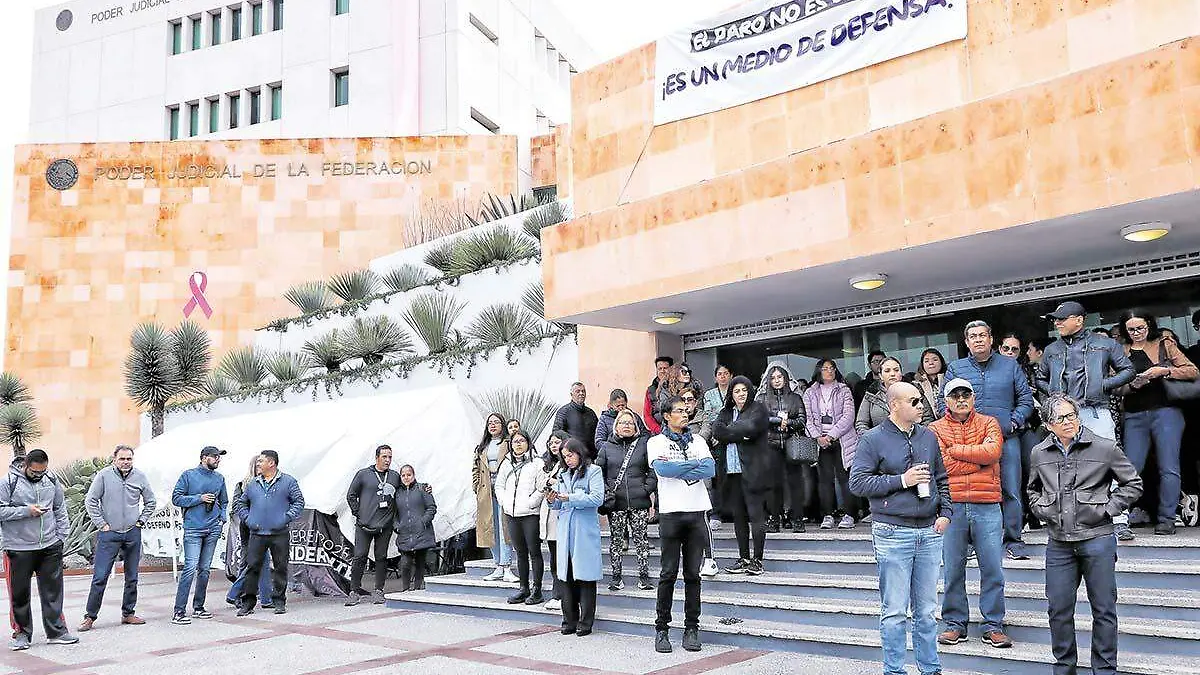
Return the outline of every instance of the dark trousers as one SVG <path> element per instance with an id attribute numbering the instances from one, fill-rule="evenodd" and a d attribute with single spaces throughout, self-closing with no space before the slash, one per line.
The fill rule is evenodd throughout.
<path id="1" fill-rule="evenodd" d="M 351 592 L 362 590 L 362 579 L 367 563 L 369 551 L 373 548 L 375 564 L 374 573 L 375 579 L 374 590 L 383 590 L 387 572 L 387 557 L 388 547 L 392 534 L 392 528 L 385 528 L 377 532 L 369 532 L 356 525 L 354 547 L 350 582 Z"/>
<path id="2" fill-rule="evenodd" d="M 562 583 L 559 579 L 557 573 L 557 548 L 555 540 L 547 540 L 546 542 L 549 552 L 549 565 L 553 581 L 553 588 L 552 597 L 557 600 L 561 600 L 563 596 L 562 591 Z"/>
<path id="3" fill-rule="evenodd" d="M 1052 671 L 1056 675 L 1075 675 L 1077 671 L 1077 648 L 1074 618 L 1077 593 L 1081 579 L 1085 581 L 1087 594 L 1093 615 L 1091 654 L 1092 669 L 1095 675 L 1111 675 L 1117 672 L 1118 625 L 1117 612 L 1117 590 L 1115 578 L 1115 565 L 1117 558 L 1117 545 L 1114 535 L 1106 535 L 1079 542 L 1064 542 L 1049 538 L 1046 551 L 1046 588 L 1052 652 L 1056 662 Z"/>
<path id="4" fill-rule="evenodd" d="M 700 568 L 704 557 L 704 550 L 709 534 L 705 513 L 701 512 L 660 513 L 661 566 L 657 591 L 656 614 L 656 630 L 667 630 L 671 622 L 674 589 L 678 574 L 681 555 L 683 560 L 685 628 L 698 628 L 701 606 L 700 596 L 701 590 Z"/>
<path id="5" fill-rule="evenodd" d="M 591 630 L 595 619 L 597 585 L 597 581 L 582 581 L 574 579 L 572 566 L 568 560 L 567 578 L 563 583 L 562 611 L 563 615 L 563 627 L 581 630 Z"/>
<path id="6" fill-rule="evenodd" d="M 124 589 L 122 601 L 122 616 L 134 615 L 137 598 L 138 570 L 141 554 L 141 528 L 134 527 L 123 533 L 111 531 L 97 533 L 97 541 L 94 562 L 93 576 L 84 616 L 95 620 L 98 616 L 107 584 L 119 553 L 123 553 L 124 565 Z"/>
<path id="7" fill-rule="evenodd" d="M 808 478 L 806 470 L 811 467 L 802 463 L 788 462 L 785 457 L 781 462 L 780 470 L 774 474 L 775 481 L 768 510 L 771 516 L 781 517 L 785 512 L 790 513 L 792 521 L 803 521 L 805 505 L 807 498 Z"/>
<path id="8" fill-rule="evenodd" d="M 402 591 L 413 590 L 421 590 L 425 588 L 424 576 L 427 559 L 426 554 L 429 549 L 419 549 L 411 551 L 401 551 L 400 572 Z"/>
<path id="9" fill-rule="evenodd" d="M 732 510 L 740 558 L 758 560 L 762 559 L 766 536 L 765 515 L 765 496 L 761 491 L 750 490 L 742 474 L 735 473 L 725 475 L 727 504 Z M 751 537 L 753 541 L 753 557 L 751 553 Z"/>
<path id="10" fill-rule="evenodd" d="M 242 589 L 241 604 L 252 608 L 256 605 L 259 578 L 263 571 L 265 552 L 270 551 L 272 591 L 272 603 L 276 609 L 285 608 L 288 561 L 289 557 L 289 531 L 267 535 L 251 533 L 247 549 L 247 569 Z"/>
<path id="11" fill-rule="evenodd" d="M 540 514 L 526 516 L 505 518 L 508 525 L 509 540 L 514 549 L 521 591 L 529 591 L 531 586 L 530 574 L 532 562 L 532 586 L 535 591 L 540 591 L 545 568 L 539 535 L 540 523 Z"/>
<path id="12" fill-rule="evenodd" d="M 855 516 L 857 511 L 857 499 L 851 494 L 848 483 L 849 475 L 843 464 L 840 445 L 834 444 L 829 447 L 819 449 L 817 470 L 818 476 L 818 495 L 822 517 L 835 515 L 838 511 L 838 498 L 839 490 L 842 497 L 841 511 Z"/>
<path id="13" fill-rule="evenodd" d="M 62 612 L 63 598 L 63 545 L 59 542 L 45 549 L 22 551 L 8 551 L 8 577 L 10 586 L 11 614 L 16 633 L 22 633 L 31 638 L 33 634 L 31 599 L 31 582 L 33 575 L 37 577 L 43 625 L 47 638 L 60 637 L 68 632 Z"/>

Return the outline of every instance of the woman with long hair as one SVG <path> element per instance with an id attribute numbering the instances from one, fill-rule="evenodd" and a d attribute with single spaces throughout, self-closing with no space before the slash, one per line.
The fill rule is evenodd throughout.
<path id="1" fill-rule="evenodd" d="M 667 372 L 667 377 L 660 380 L 652 401 L 654 419 L 661 425 L 665 424 L 662 414 L 661 409 L 670 398 L 681 394 L 686 385 L 684 384 L 683 365 L 671 365 Z"/>
<path id="2" fill-rule="evenodd" d="M 239 574 L 227 593 L 226 602 L 231 605 L 237 606 L 247 569 L 247 555 L 249 536 L 249 527 L 239 519 L 237 525 L 241 551 Z M 251 457 L 247 471 L 242 480 L 235 484 L 233 499 L 237 500 L 242 494 L 246 486 L 259 475 L 258 464 L 259 455 L 255 454 Z M 259 581 L 259 590 L 258 597 L 263 599 L 263 608 L 273 608 L 271 574 L 261 574 Z M 263 569 L 271 570 L 270 553 L 268 549 L 264 555 Z M 357 589 L 351 589 L 351 596 L 355 594 Z"/>
<path id="3" fill-rule="evenodd" d="M 497 491 L 502 510 L 507 519 L 509 539 L 515 549 L 520 589 L 507 600 L 509 604 L 543 604 L 542 583 L 544 572 L 544 561 L 541 550 L 540 529 L 540 506 L 544 500 L 545 474 L 541 471 L 543 463 L 534 458 L 533 443 L 525 432 L 519 430 L 509 437 L 510 454 L 497 479 Z"/>
<path id="4" fill-rule="evenodd" d="M 543 498 L 540 508 L 540 537 L 547 545 L 549 552 L 549 564 L 553 580 L 552 597 L 545 603 L 544 608 L 549 611 L 557 611 L 561 610 L 562 584 L 558 578 L 557 567 L 557 522 L 558 510 L 550 508 L 550 503 Z M 557 483 L 559 477 L 565 468 L 561 455 L 561 448 L 570 437 L 565 431 L 559 430 L 551 433 L 546 444 L 546 452 L 543 456 L 543 472 L 546 476 L 544 491 L 551 491 Z"/>
<path id="5" fill-rule="evenodd" d="M 497 476 L 509 453 L 505 419 L 500 413 L 494 412 L 487 417 L 481 440 L 475 449 L 472 476 L 477 505 L 476 526 L 476 545 L 482 548 L 491 548 L 495 570 L 483 579 L 490 581 L 503 581 L 507 583 L 516 583 L 518 579 L 509 568 L 512 558 L 512 550 L 507 541 L 503 525 L 502 510 L 495 495 Z"/>
<path id="6" fill-rule="evenodd" d="M 596 462 L 603 472 L 606 486 L 611 486 L 615 494 L 615 504 L 608 516 L 610 536 L 610 566 L 612 579 L 608 590 L 616 592 L 624 589 L 622 557 L 627 545 L 625 535 L 628 528 L 637 557 L 640 590 L 650 590 L 654 588 L 649 576 L 649 556 L 648 521 L 654 509 L 657 477 L 650 467 L 646 444 L 649 435 L 640 432 L 635 414 L 630 410 L 623 410 L 616 416 L 611 436 L 600 444 Z"/>
<path id="7" fill-rule="evenodd" d="M 437 508 L 432 492 L 426 485 L 417 482 L 414 468 L 410 465 L 403 465 L 400 470 L 401 486 L 396 495 L 397 512 L 394 527 L 396 535 L 396 545 L 401 555 L 400 575 L 401 579 L 400 592 L 425 589 L 424 575 L 428 551 L 436 546 L 433 524 Z"/>
<path id="8" fill-rule="evenodd" d="M 880 366 L 880 375 L 867 389 L 858 410 L 855 425 L 855 430 L 860 436 L 888 419 L 891 410 L 888 405 L 887 388 L 902 380 L 903 374 L 903 367 L 897 358 L 890 356 L 884 359 Z"/>
<path id="9" fill-rule="evenodd" d="M 923 423 L 927 424 L 937 419 L 940 408 L 939 402 L 943 397 L 942 389 L 945 384 L 944 374 L 947 368 L 945 357 L 936 348 L 927 348 L 922 353 L 918 364 L 918 368 L 911 381 L 921 392 L 924 402 L 925 415 Z"/>
<path id="10" fill-rule="evenodd" d="M 726 572 L 734 574 L 761 575 L 764 571 L 762 560 L 766 538 L 765 506 L 773 486 L 775 462 L 771 461 L 767 434 L 770 414 L 765 405 L 753 399 L 753 384 L 744 376 L 737 376 L 731 381 L 727 401 L 711 427 L 716 446 L 717 475 L 722 476 L 723 492 L 722 501 L 732 510 L 740 557 Z"/>
<path id="11" fill-rule="evenodd" d="M 774 480 L 772 495 L 768 509 L 767 532 L 772 533 L 787 529 L 800 533 L 805 531 L 804 516 L 804 505 L 807 495 L 807 486 L 813 469 L 810 465 L 788 461 L 786 454 L 786 445 L 788 438 L 795 434 L 805 435 L 806 414 L 802 396 L 793 389 L 789 372 L 782 362 L 771 362 L 763 375 L 757 399 L 765 404 L 770 414 L 769 422 L 768 441 L 777 466 L 772 473 Z M 785 505 L 785 496 L 790 497 Z"/>
<path id="12" fill-rule="evenodd" d="M 592 632 L 596 606 L 596 583 L 601 577 L 601 543 L 598 508 L 604 501 L 604 481 L 601 469 L 592 464 L 587 447 L 579 439 L 569 438 L 563 446 L 562 453 L 565 467 L 554 488 L 545 494 L 551 508 L 558 511 L 557 540 L 563 544 L 557 550 L 558 578 L 563 581 L 562 626 L 561 633 L 585 636 Z"/>
<path id="13" fill-rule="evenodd" d="M 853 393 L 847 385 L 835 361 L 829 358 L 817 360 L 812 378 L 813 385 L 808 388 L 803 396 L 807 414 L 807 428 L 809 436 L 817 439 L 819 448 L 818 468 L 818 495 L 822 513 L 821 529 L 833 529 L 839 504 L 842 516 L 836 526 L 840 529 L 851 529 L 856 525 L 852 514 L 857 512 L 857 499 L 849 492 L 849 470 L 858 441 L 858 435 L 854 428 L 856 414 Z"/>

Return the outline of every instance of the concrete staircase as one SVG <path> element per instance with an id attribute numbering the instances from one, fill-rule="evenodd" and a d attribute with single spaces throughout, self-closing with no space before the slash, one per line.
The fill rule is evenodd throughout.
<path id="1" fill-rule="evenodd" d="M 704 641 L 757 649 L 790 651 L 878 661 L 879 653 L 877 575 L 868 528 L 864 524 L 853 530 L 768 535 L 764 576 L 722 575 L 703 581 L 701 628 Z M 1118 566 L 1121 672 L 1154 675 L 1200 675 L 1200 530 L 1183 528 L 1175 537 L 1157 537 L 1143 529 L 1135 541 L 1120 544 Z M 992 673 L 1045 674 L 1051 661 L 1044 589 L 1044 533 L 1026 533 L 1030 561 L 1005 561 L 1008 632 L 1017 644 L 1011 649 L 996 649 L 979 642 L 978 625 L 971 625 L 971 641 L 953 647 L 940 647 L 944 668 Z M 392 607 L 557 624 L 560 613 L 504 602 L 514 586 L 481 579 L 492 569 L 491 561 L 471 561 L 465 574 L 427 578 L 427 590 L 387 596 Z M 596 629 L 652 636 L 655 592 L 636 590 L 636 557 L 624 556 L 625 591 L 607 591 L 608 577 L 599 584 Z M 1081 589 L 1076 617 L 1081 663 L 1087 663 L 1091 627 L 1090 608 Z M 716 533 L 718 562 L 726 566 L 737 557 L 731 526 Z M 967 571 L 973 622 L 978 620 L 978 571 L 973 566 Z M 656 529 L 652 527 L 651 576 L 657 575 L 659 550 Z M 676 626 L 682 623 L 682 588 L 678 589 L 673 612 Z"/>

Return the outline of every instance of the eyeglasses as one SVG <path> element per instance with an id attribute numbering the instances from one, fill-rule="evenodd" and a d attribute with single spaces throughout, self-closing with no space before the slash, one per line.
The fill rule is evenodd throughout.
<path id="1" fill-rule="evenodd" d="M 1135 333 L 1139 333 L 1148 331 L 1148 326 L 1146 325 L 1127 327 L 1127 331 L 1131 334 Z"/>
<path id="2" fill-rule="evenodd" d="M 673 414 L 688 414 L 687 410 L 683 408 L 672 408 L 670 412 Z"/>
<path id="3" fill-rule="evenodd" d="M 689 397 L 682 397 L 682 400 L 686 403 L 691 403 L 697 401 L 696 397 L 692 396 L 687 396 Z"/>
<path id="4" fill-rule="evenodd" d="M 953 400 L 967 400 L 974 396 L 972 392 L 964 390 L 956 390 L 949 393 L 947 397 Z"/>
<path id="5" fill-rule="evenodd" d="M 1079 419 L 1079 414 L 1075 412 L 1072 412 L 1059 416 L 1051 421 L 1055 424 L 1060 424 L 1074 422 Z"/>
<path id="6" fill-rule="evenodd" d="M 1017 347 L 1006 346 L 1002 345 L 999 349 L 1000 352 L 1006 354 L 1015 354 L 1019 352 L 1021 348 Z"/>

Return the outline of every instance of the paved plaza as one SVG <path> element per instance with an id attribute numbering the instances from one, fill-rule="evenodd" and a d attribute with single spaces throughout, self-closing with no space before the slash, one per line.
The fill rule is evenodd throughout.
<path id="1" fill-rule="evenodd" d="M 125 675 L 140 673 L 252 673 L 256 675 L 314 675 L 420 673 L 514 675 L 527 673 L 584 674 L 596 673 L 727 674 L 821 673 L 825 675 L 865 675 L 879 672 L 879 665 L 858 661 L 712 646 L 695 655 L 678 648 L 678 630 L 673 634 L 677 650 L 671 654 L 655 654 L 649 637 L 597 633 L 585 638 L 559 635 L 554 626 L 397 610 L 367 603 L 345 608 L 339 598 L 293 598 L 285 616 L 262 610 L 240 619 L 223 599 L 228 583 L 215 572 L 210 588 L 208 609 L 217 615 L 211 620 L 195 620 L 188 627 L 169 624 L 175 585 L 169 572 L 142 574 L 138 612 L 148 623 L 144 626 L 119 626 L 120 577 L 114 574 L 95 630 L 79 634 L 81 642 L 73 646 L 48 646 L 35 608 L 36 633 L 30 650 L 23 652 L 0 651 L 0 675 L 11 673 Z M 66 616 L 73 632 L 81 619 L 90 577 L 72 576 L 67 578 Z M 7 605 L 7 591 L 0 587 Z"/>

